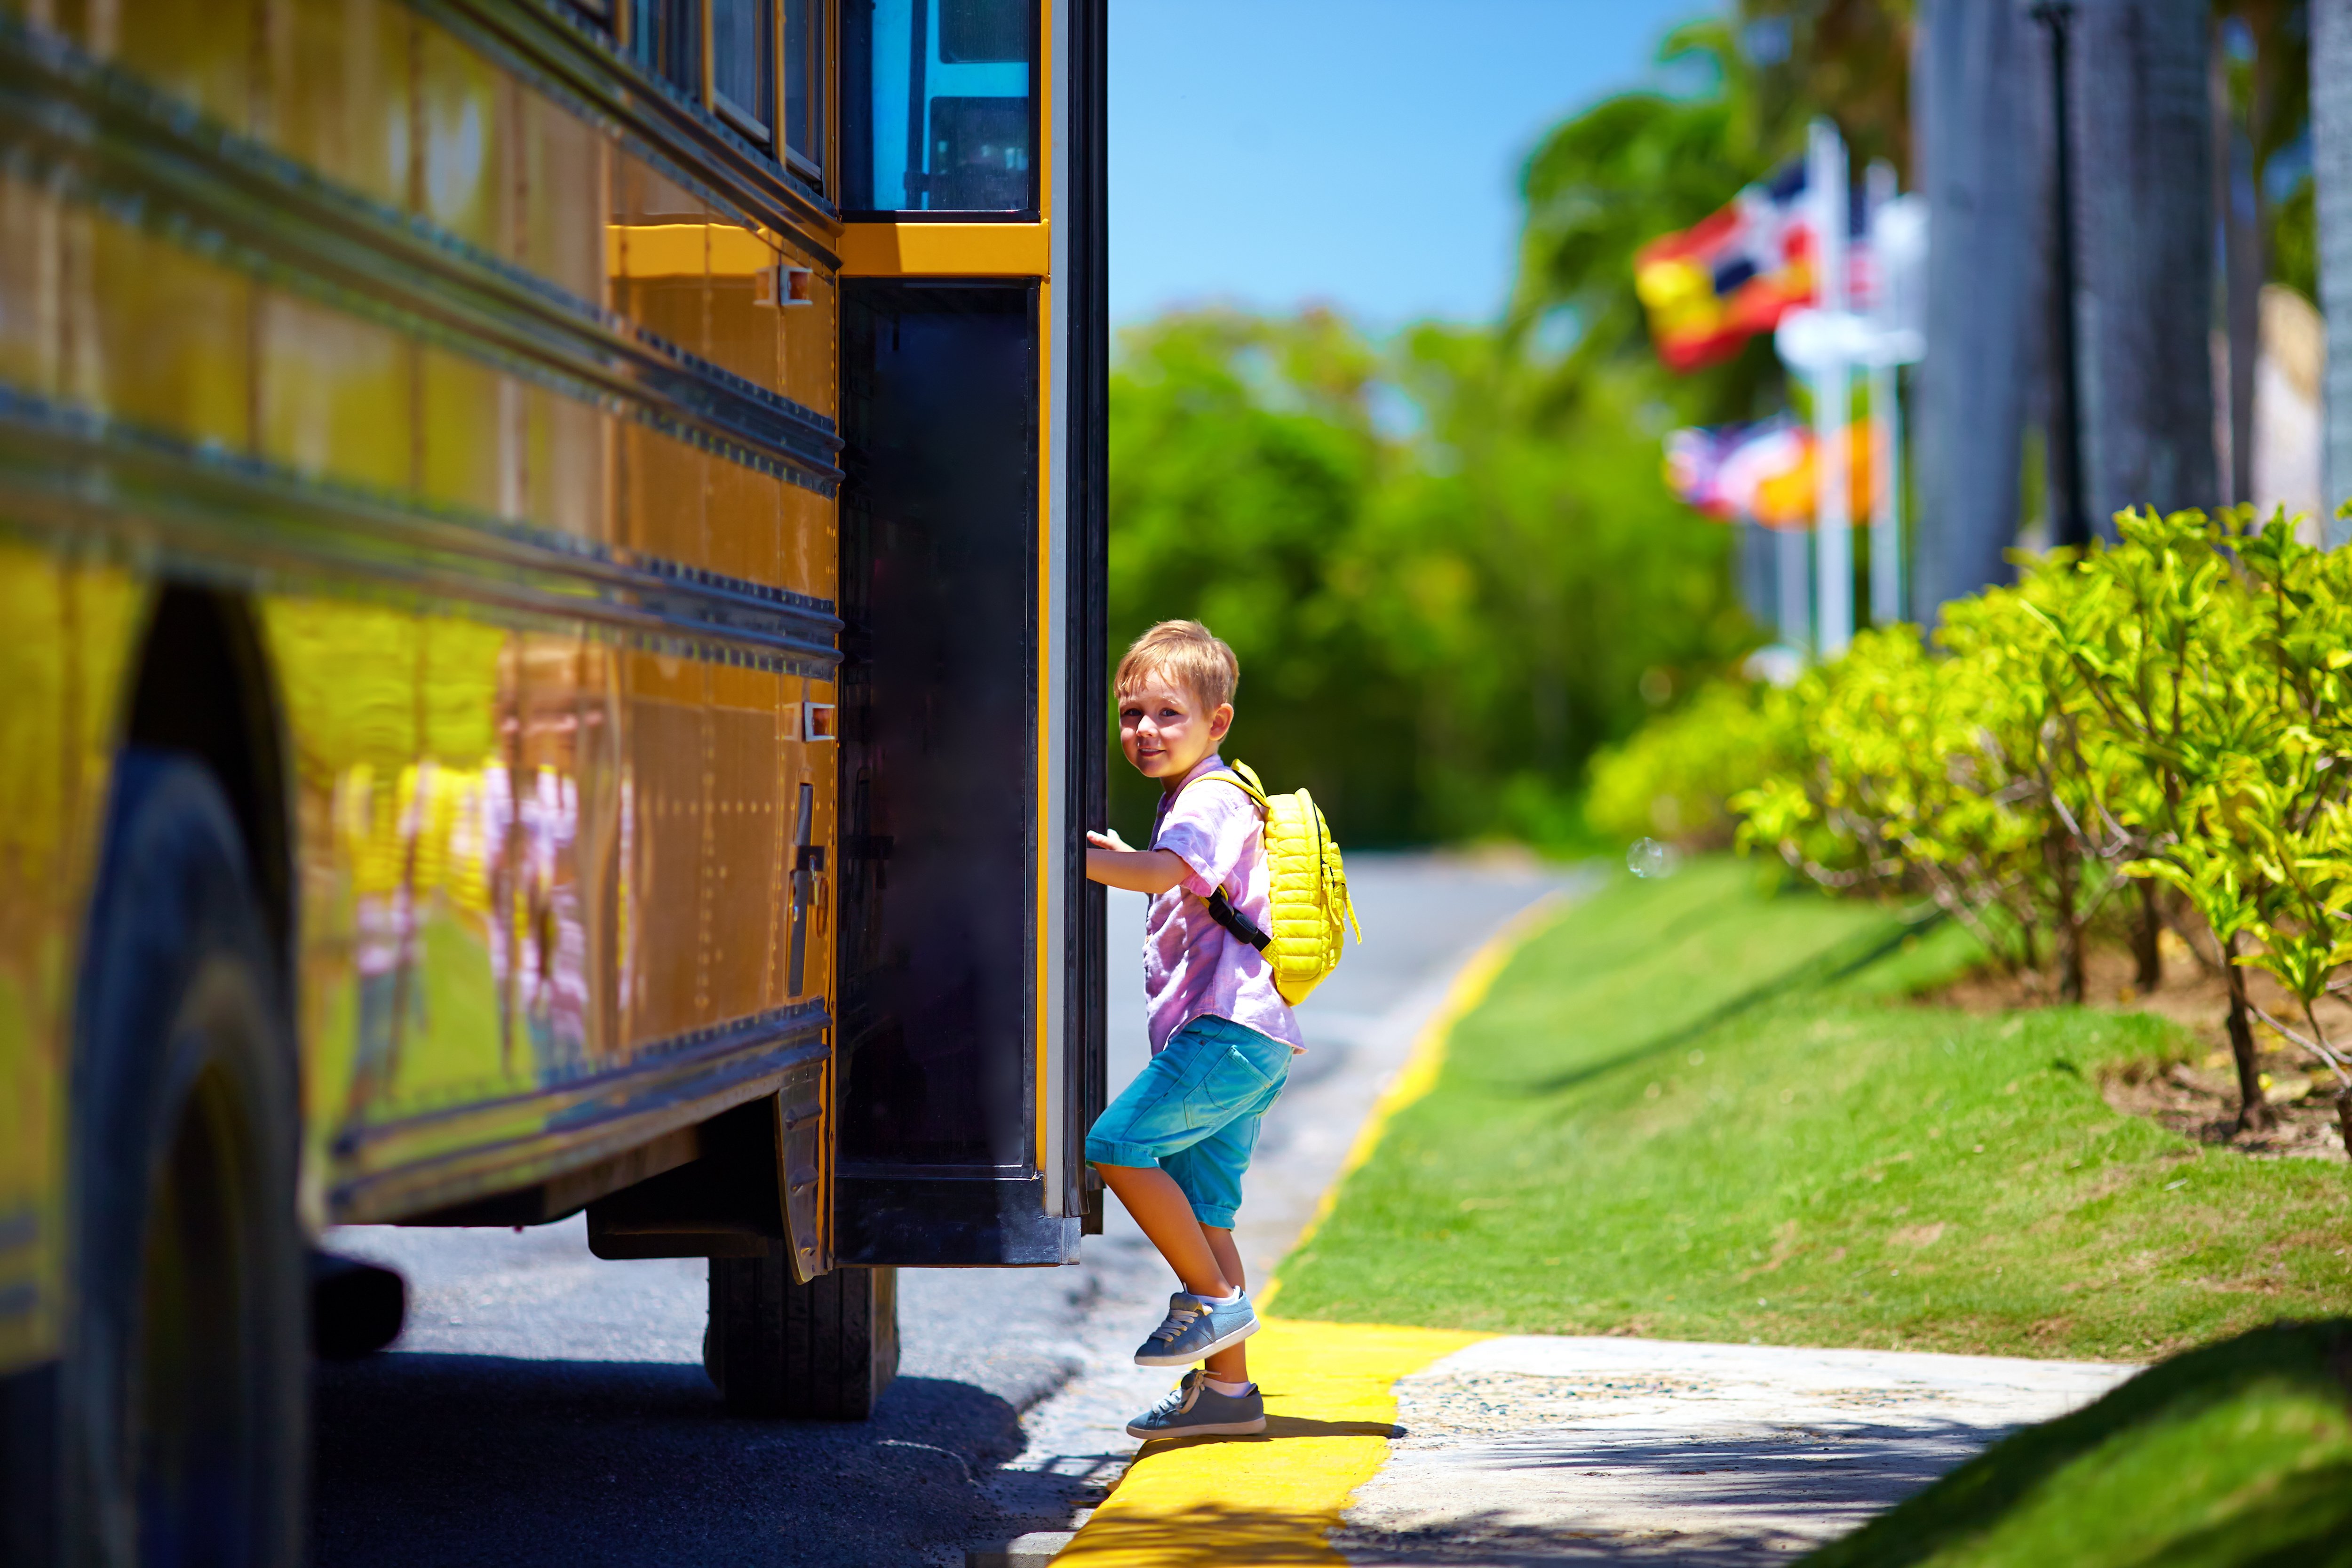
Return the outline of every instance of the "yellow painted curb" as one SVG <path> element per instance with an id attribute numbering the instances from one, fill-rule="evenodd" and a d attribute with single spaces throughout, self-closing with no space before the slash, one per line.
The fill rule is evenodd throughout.
<path id="1" fill-rule="evenodd" d="M 1265 1326 L 1248 1343 L 1252 1371 L 1266 1399 L 1269 1426 L 1264 1436 L 1148 1443 L 1111 1495 L 1054 1561 L 1093 1568 L 1247 1568 L 1296 1563 L 1344 1568 L 1345 1559 L 1328 1542 L 1355 1490 L 1384 1464 L 1395 1415 L 1394 1384 L 1458 1349 L 1494 1336 L 1475 1332 L 1399 1326 L 1297 1321 L 1263 1316 L 1281 1287 L 1276 1278 L 1256 1298 Z M 1441 1005 L 1417 1037 L 1406 1064 L 1370 1111 L 1296 1247 L 1304 1247 L 1328 1217 L 1347 1178 L 1370 1159 L 1391 1117 L 1434 1087 L 1454 1025 L 1480 1004 L 1516 951 L 1564 911 L 1565 900 L 1556 893 L 1531 904 L 1476 952 L 1454 979 Z"/>
<path id="2" fill-rule="evenodd" d="M 1345 1559 L 1327 1542 L 1355 1489 L 1381 1468 L 1394 1423 L 1396 1381 L 1488 1334 L 1421 1328 L 1268 1320 L 1249 1343 L 1253 1374 L 1267 1398 L 1268 1427 L 1264 1436 L 1149 1443 L 1114 1492 L 1054 1561 L 1090 1568 L 1246 1568 L 1275 1564 L 1315 1564 L 1344 1568 Z"/>

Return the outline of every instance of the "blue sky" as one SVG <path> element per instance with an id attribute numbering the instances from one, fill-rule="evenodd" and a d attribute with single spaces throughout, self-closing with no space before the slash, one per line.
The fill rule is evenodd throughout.
<path id="1" fill-rule="evenodd" d="M 1377 331 L 1424 315 L 1484 320 L 1499 308 L 1511 278 L 1518 219 L 1516 184 L 1520 163 L 1544 128 L 1599 97 L 1653 79 L 1655 46 L 1674 23 L 1716 8 L 1706 0 L 1110 0 L 1111 306 L 1114 321 L 1129 321 L 1173 305 L 1221 298 L 1275 311 L 1318 300 L 1337 305 Z"/>

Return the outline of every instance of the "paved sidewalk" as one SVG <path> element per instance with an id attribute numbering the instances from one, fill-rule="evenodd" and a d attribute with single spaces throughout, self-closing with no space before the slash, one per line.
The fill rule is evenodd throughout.
<path id="1" fill-rule="evenodd" d="M 1610 1338 L 1514 1336 L 1485 1340 L 1401 1379 L 1394 1387 L 1402 1437 L 1391 1444 L 1385 1467 L 1358 1491 L 1333 1542 L 1351 1564 L 1517 1565 L 1537 1563 L 1662 1562 L 1721 1568 L 1778 1563 L 1852 1530 L 2021 1426 L 2058 1416 L 2092 1401 L 2138 1369 L 2109 1364 L 1919 1353 L 1707 1344 Z"/>

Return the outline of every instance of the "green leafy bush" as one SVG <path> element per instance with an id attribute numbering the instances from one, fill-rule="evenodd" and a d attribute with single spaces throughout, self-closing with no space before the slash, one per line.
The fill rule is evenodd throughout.
<path id="1" fill-rule="evenodd" d="M 1785 695 L 1769 687 L 1725 681 L 1704 686 L 1684 708 L 1654 721 L 1621 746 L 1602 750 L 1591 763 L 1585 816 L 1594 830 L 1621 843 L 1653 836 L 1691 848 L 1720 848 L 1731 844 L 1736 826 L 1728 800 L 1790 765 L 1793 705 Z"/>
<path id="2" fill-rule="evenodd" d="M 2251 1020 L 2258 1016 L 2352 1086 L 2347 1043 L 2330 1039 L 2314 1005 L 2352 964 L 2352 552 L 2326 552 L 2300 542 L 2283 513 L 2258 526 L 2249 508 L 2218 513 L 2120 513 L 2118 542 L 2028 563 L 2020 582 L 1948 606 L 1933 649 L 1910 627 L 1864 634 L 1843 658 L 1809 670 L 1790 692 L 1789 763 L 1733 799 L 1742 845 L 1769 847 L 1826 888 L 1934 899 L 2021 973 L 2043 976 L 2056 995 L 2080 998 L 2084 931 L 2111 898 L 2137 882 L 2144 966 L 2153 956 L 2158 886 L 2168 888 L 2230 960 L 2230 1026 L 2246 1124 L 2265 1122 Z M 2296 1004 L 2294 1018 L 2273 1017 L 2248 994 L 2243 968 L 2267 970 Z M 2352 1134 L 2352 1091 L 2339 1099 Z"/>

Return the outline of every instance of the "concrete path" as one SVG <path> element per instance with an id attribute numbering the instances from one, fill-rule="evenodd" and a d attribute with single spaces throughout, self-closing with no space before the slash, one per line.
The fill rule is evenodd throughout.
<path id="1" fill-rule="evenodd" d="M 1483 1341 L 1397 1382 L 1397 1421 L 1403 1430 L 1378 1475 L 1359 1489 L 1334 1542 L 1351 1563 L 1481 1565 L 1663 1562 L 1717 1568 L 1777 1563 L 1853 1529 L 2021 1426 L 2055 1417 L 2094 1400 L 2137 1369 L 2121 1365 L 1916 1353 L 1687 1343 L 1626 1339 L 1513 1336 Z"/>

